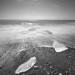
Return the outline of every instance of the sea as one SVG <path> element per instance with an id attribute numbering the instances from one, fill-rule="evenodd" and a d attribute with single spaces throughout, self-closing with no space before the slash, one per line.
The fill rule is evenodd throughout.
<path id="1" fill-rule="evenodd" d="M 12 29 L 12 26 L 16 27 L 17 27 L 17 25 L 21 26 L 28 25 L 32 25 L 30 26 L 35 25 L 33 26 L 37 25 L 42 26 L 45 28 L 44 26 L 48 26 L 49 29 L 50 27 L 51 32 L 55 35 L 55 39 L 57 39 L 59 41 L 64 42 L 64 43 L 72 46 L 75 47 L 75 20 L 0 20 L 0 39 L 8 35 L 9 36 L 10 34 L 11 33 L 7 34 L 8 33 L 7 30 L 9 30 L 9 26 L 11 26 L 10 28 Z M 5 31 L 1 29 L 4 27 L 6 28 L 6 31 L 4 32 Z M 19 29 L 20 31 L 20 28 Z M 12 35 L 11 36 L 12 38 Z"/>
<path id="2" fill-rule="evenodd" d="M 55 25 L 59 25 L 64 24 L 69 25 L 67 24 L 75 25 L 75 20 L 0 20 L 0 25 L 11 25 L 20 24 L 21 25 L 23 23 L 37 23 L 41 25 L 50 25 L 48 24 L 52 25 L 50 24 Z"/>

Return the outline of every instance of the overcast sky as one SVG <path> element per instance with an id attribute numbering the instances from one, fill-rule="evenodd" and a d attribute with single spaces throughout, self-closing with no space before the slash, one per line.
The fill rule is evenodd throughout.
<path id="1" fill-rule="evenodd" d="M 0 0 L 0 19 L 42 19 L 57 20 L 75 20 L 75 0 Z"/>

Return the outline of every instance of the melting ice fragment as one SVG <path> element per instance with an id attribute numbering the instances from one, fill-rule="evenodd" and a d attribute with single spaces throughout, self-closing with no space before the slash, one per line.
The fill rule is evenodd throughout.
<path id="1" fill-rule="evenodd" d="M 33 67 L 36 62 L 36 57 L 31 57 L 28 61 L 20 65 L 15 72 L 17 74 L 27 71 L 31 68 Z"/>
<path id="2" fill-rule="evenodd" d="M 68 49 L 65 45 L 58 42 L 59 41 L 54 41 L 53 46 L 54 47 L 56 52 L 60 52 L 64 51 Z"/>

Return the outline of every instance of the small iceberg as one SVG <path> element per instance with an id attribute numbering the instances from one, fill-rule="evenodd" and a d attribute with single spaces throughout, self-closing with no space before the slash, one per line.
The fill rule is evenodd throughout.
<path id="1" fill-rule="evenodd" d="M 15 72 L 15 74 L 19 74 L 23 72 L 27 71 L 33 67 L 36 62 L 36 57 L 31 57 L 28 61 L 20 65 Z"/>
<path id="2" fill-rule="evenodd" d="M 68 49 L 65 45 L 58 42 L 59 41 L 54 41 L 53 46 L 54 47 L 56 52 L 60 52 L 64 51 Z"/>

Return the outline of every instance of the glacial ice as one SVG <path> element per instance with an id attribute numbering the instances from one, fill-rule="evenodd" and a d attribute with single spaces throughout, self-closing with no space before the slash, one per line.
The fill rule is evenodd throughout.
<path id="1" fill-rule="evenodd" d="M 54 47 L 56 52 L 60 52 L 64 51 L 68 49 L 64 44 L 62 44 L 55 40 L 53 44 L 53 48 Z"/>
<path id="2" fill-rule="evenodd" d="M 25 62 L 19 66 L 15 72 L 15 74 L 17 74 L 27 71 L 33 67 L 36 62 L 36 57 L 32 57 L 26 62 Z"/>

